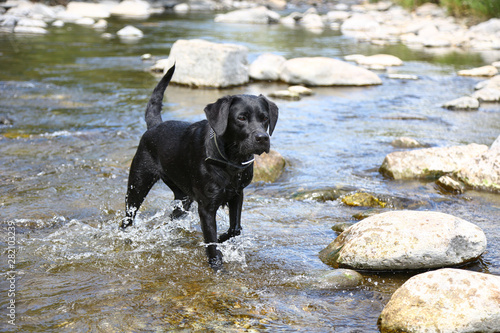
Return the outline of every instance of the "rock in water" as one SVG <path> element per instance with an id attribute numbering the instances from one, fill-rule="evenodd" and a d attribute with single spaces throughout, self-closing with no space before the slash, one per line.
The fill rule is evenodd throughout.
<path id="1" fill-rule="evenodd" d="M 286 58 L 282 56 L 269 53 L 261 54 L 255 61 L 253 61 L 249 67 L 249 74 L 252 79 L 257 80 L 268 80 L 275 81 L 279 79 L 280 70 L 282 65 L 286 62 Z"/>
<path id="2" fill-rule="evenodd" d="M 261 155 L 256 155 L 254 165 L 254 175 L 253 182 L 273 182 L 277 180 L 282 173 L 286 164 L 285 160 L 281 154 L 274 150 L 270 150 L 269 154 L 264 153 Z"/>
<path id="3" fill-rule="evenodd" d="M 304 58 L 296 58 L 288 60 L 284 63 L 280 75 L 280 79 L 285 82 L 293 84 L 300 84 L 312 86 L 361 86 L 382 84 L 381 79 L 374 73 L 364 68 L 347 63 L 336 59 L 324 57 L 308 57 Z"/>
<path id="4" fill-rule="evenodd" d="M 325 263 L 332 266 L 368 270 L 401 270 L 424 269 L 460 265 L 478 258 L 486 250 L 486 238 L 484 232 L 477 226 L 457 217 L 439 212 L 419 211 L 392 211 L 369 217 L 357 223 L 342 233 L 326 248 L 320 252 L 320 259 Z"/>
<path id="5" fill-rule="evenodd" d="M 177 40 L 173 45 L 169 55 L 169 59 L 172 63 L 176 60 L 176 70 L 172 78 L 172 82 L 184 85 L 195 86 L 200 86 L 220 88 L 242 85 L 249 81 L 247 62 L 248 49 L 242 45 L 214 43 L 198 39 L 191 40 Z"/>
<path id="6" fill-rule="evenodd" d="M 385 158 L 379 171 L 386 176 L 395 179 L 437 179 L 445 174 L 460 170 L 468 161 L 477 157 L 485 153 L 488 149 L 487 145 L 472 144 L 463 146 L 427 148 L 409 151 L 401 151 L 388 154 Z"/>
<path id="7" fill-rule="evenodd" d="M 500 326 L 500 277 L 488 274 L 456 269 L 442 269 L 425 273 L 414 276 L 401 286 L 393 295 L 381 314 L 379 320 L 381 332 L 457 332 L 499 332 Z"/>

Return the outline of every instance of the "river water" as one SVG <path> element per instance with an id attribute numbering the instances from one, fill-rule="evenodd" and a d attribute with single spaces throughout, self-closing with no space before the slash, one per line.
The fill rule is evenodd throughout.
<path id="1" fill-rule="evenodd" d="M 491 144 L 500 133 L 500 105 L 486 105 L 476 112 L 453 112 L 439 107 L 444 102 L 471 93 L 479 79 L 458 77 L 455 71 L 479 66 L 500 58 L 499 54 L 450 51 L 412 50 L 400 45 L 378 46 L 360 43 L 329 30 L 319 34 L 277 26 L 214 24 L 212 14 L 180 16 L 164 15 L 137 22 L 110 19 L 108 31 L 115 32 L 130 22 L 143 31 L 146 37 L 135 43 L 100 37 L 101 32 L 69 24 L 44 36 L 0 35 L 0 116 L 13 120 L 13 125 L 0 125 L 0 212 L 2 227 L 1 249 L 7 249 L 7 227 L 15 224 L 16 233 L 15 298 L 8 296 L 9 280 L 0 280 L 0 331 L 45 332 L 160 332 L 165 331 L 378 332 L 377 318 L 391 295 L 412 273 L 363 273 L 364 283 L 356 289 L 337 290 L 310 283 L 315 277 L 331 269 L 318 259 L 318 253 L 338 235 L 331 228 L 335 223 L 356 221 L 353 215 L 366 212 L 366 208 L 348 207 L 337 201 L 296 200 L 297 193 L 314 189 L 362 190 L 398 199 L 399 207 L 450 213 L 481 226 L 488 238 L 487 252 L 468 269 L 500 275 L 500 195 L 470 191 L 463 195 L 442 194 L 433 182 L 388 180 L 377 172 L 386 154 L 396 150 L 389 142 L 400 136 L 410 136 L 427 145 L 440 147 L 472 143 Z M 253 184 L 247 188 L 243 214 L 243 234 L 222 246 L 227 270 L 215 275 L 207 266 L 196 209 L 183 219 L 170 222 L 173 195 L 165 185 L 158 183 L 147 198 L 135 226 L 124 233 L 117 230 L 123 214 L 128 167 L 145 125 L 143 114 L 147 100 L 158 79 L 146 70 L 152 63 L 140 60 L 143 53 L 166 58 L 173 42 L 181 38 L 201 38 L 216 42 L 238 43 L 250 48 L 249 61 L 268 51 L 289 57 L 324 56 L 337 58 L 356 53 L 366 54 L 387 53 L 401 57 L 406 63 L 393 72 L 419 75 L 419 80 L 394 80 L 379 72 L 384 85 L 360 88 L 316 87 L 314 96 L 297 101 L 276 100 L 281 115 L 271 145 L 288 160 L 284 175 L 274 184 Z M 227 90 L 168 87 L 163 118 L 193 121 L 203 119 L 203 106 L 224 95 L 238 93 L 265 94 L 287 87 L 279 83 L 255 83 Z M 16 303 L 16 328 L 7 323 L 7 307 L 12 298 Z M 227 212 L 219 211 L 219 229 L 228 228 Z M 7 250 L 2 250 L 1 271 L 8 272 Z"/>

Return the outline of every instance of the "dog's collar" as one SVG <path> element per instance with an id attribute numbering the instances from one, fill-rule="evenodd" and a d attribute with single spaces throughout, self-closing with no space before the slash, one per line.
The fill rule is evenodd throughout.
<path id="1" fill-rule="evenodd" d="M 237 169 L 239 172 L 251 166 L 255 159 L 255 157 L 247 161 L 239 163 L 235 163 L 230 161 L 220 149 L 218 144 L 217 137 L 215 132 L 212 128 L 210 131 L 210 140 L 213 141 L 220 159 L 208 156 L 205 160 L 207 163 L 221 167 L 229 167 Z"/>

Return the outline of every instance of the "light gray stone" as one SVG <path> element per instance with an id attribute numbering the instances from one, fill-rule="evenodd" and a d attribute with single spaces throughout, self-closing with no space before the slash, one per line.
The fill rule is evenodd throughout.
<path id="1" fill-rule="evenodd" d="M 119 37 L 130 38 L 139 38 L 143 37 L 143 32 L 135 27 L 130 25 L 128 25 L 118 31 L 117 34 Z"/>
<path id="2" fill-rule="evenodd" d="M 381 79 L 374 73 L 368 70 L 336 59 L 323 57 L 298 58 L 287 60 L 284 64 L 280 75 L 280 79 L 287 83 L 296 84 L 302 84 L 312 86 L 358 86 L 382 84 Z"/>
<path id="3" fill-rule="evenodd" d="M 394 293 L 382 312 L 379 319 L 381 333 L 392 332 L 422 332 L 433 333 L 498 332 L 500 325 L 500 277 L 484 273 L 455 269 L 446 268 L 417 275 L 409 279 Z"/>
<path id="4" fill-rule="evenodd" d="M 223 14 L 218 14 L 215 18 L 215 22 L 226 23 L 241 23 L 264 24 L 277 23 L 280 19 L 280 15 L 277 13 L 268 9 L 264 6 L 260 6 L 254 8 L 246 9 L 242 9 L 233 11 Z"/>
<path id="5" fill-rule="evenodd" d="M 484 88 L 479 90 L 478 90 L 471 95 L 471 97 L 476 98 L 478 101 L 483 102 L 500 102 L 500 88 Z"/>
<path id="6" fill-rule="evenodd" d="M 498 70 L 495 66 L 489 65 L 485 66 L 466 70 L 462 70 L 458 71 L 458 75 L 465 76 L 484 76 L 488 77 L 497 75 L 498 74 Z"/>
<path id="7" fill-rule="evenodd" d="M 86 26 L 91 26 L 95 24 L 96 23 L 94 19 L 89 17 L 84 17 L 75 21 L 75 24 Z"/>
<path id="8" fill-rule="evenodd" d="M 484 22 L 483 22 L 471 27 L 470 30 L 472 32 L 482 34 L 495 34 L 499 32 L 500 32 L 500 19 L 496 18 L 493 18 L 489 20 Z"/>
<path id="9" fill-rule="evenodd" d="M 249 67 L 249 75 L 252 79 L 257 80 L 266 80 L 275 81 L 279 79 L 281 68 L 286 61 L 286 58 L 282 56 L 269 53 L 261 54 L 257 59 L 253 61 Z"/>
<path id="10" fill-rule="evenodd" d="M 498 138 L 489 150 L 478 156 L 467 161 L 454 175 L 458 180 L 466 184 L 467 187 L 479 190 L 500 193 L 500 146 Z"/>
<path id="11" fill-rule="evenodd" d="M 394 139 L 391 143 L 391 145 L 398 148 L 420 148 L 424 146 L 419 142 L 416 140 L 412 138 L 406 137 L 400 137 L 396 139 Z"/>
<path id="12" fill-rule="evenodd" d="M 272 97 L 280 99 L 295 100 L 300 100 L 301 98 L 299 94 L 297 93 L 292 92 L 288 90 L 279 90 L 270 93 L 269 96 Z"/>
<path id="13" fill-rule="evenodd" d="M 496 75 L 490 79 L 482 81 L 476 84 L 475 89 L 478 90 L 485 88 L 489 88 L 500 89 L 500 75 Z"/>
<path id="14" fill-rule="evenodd" d="M 306 87 L 298 85 L 294 85 L 296 86 L 292 86 L 288 87 L 288 92 L 289 90 L 292 94 L 293 93 L 297 94 L 301 96 L 310 96 L 314 94 L 314 92 L 310 89 Z"/>
<path id="15" fill-rule="evenodd" d="M 478 157 L 485 153 L 488 149 L 487 145 L 471 144 L 463 146 L 446 147 L 438 148 L 427 148 L 408 151 L 404 151 L 392 152 L 386 156 L 379 171 L 386 176 L 395 179 L 437 179 L 443 175 L 457 171 L 467 164 L 470 160 Z"/>
<path id="16" fill-rule="evenodd" d="M 32 27 L 45 28 L 47 27 L 47 23 L 42 20 L 33 19 L 27 18 L 20 18 L 18 22 L 17 23 L 17 27 L 21 26 L 26 27 Z"/>
<path id="17" fill-rule="evenodd" d="M 14 33 L 25 34 L 46 34 L 49 32 L 44 28 L 40 27 L 24 26 L 16 26 L 14 29 Z"/>
<path id="18" fill-rule="evenodd" d="M 97 19 L 110 17 L 110 11 L 112 6 L 101 3 L 80 2 L 72 1 L 67 4 L 66 9 L 66 13 L 73 14 L 77 16 L 86 17 Z"/>
<path id="19" fill-rule="evenodd" d="M 320 252 L 320 259 L 325 263 L 335 267 L 369 270 L 401 270 L 424 269 L 459 265 L 478 259 L 486 249 L 486 238 L 484 232 L 477 226 L 460 218 L 444 213 L 424 211 L 391 211 L 369 217 L 355 224 L 341 234 L 326 248 Z"/>
<path id="20" fill-rule="evenodd" d="M 348 31 L 372 31 L 378 29 L 380 25 L 371 15 L 365 14 L 355 14 L 349 18 L 345 20 L 341 26 L 341 29 L 343 32 Z"/>
<path id="21" fill-rule="evenodd" d="M 377 55 L 356 57 L 354 61 L 360 65 L 365 66 L 370 68 L 374 66 L 388 67 L 393 66 L 399 66 L 403 65 L 403 61 L 399 58 L 395 56 L 386 54 L 375 54 Z"/>
<path id="22" fill-rule="evenodd" d="M 325 24 L 322 19 L 320 15 L 317 14 L 317 12 L 309 12 L 311 13 L 306 13 L 301 19 L 298 24 L 308 30 L 322 30 L 325 28 Z"/>
<path id="23" fill-rule="evenodd" d="M 354 288 L 360 285 L 363 280 L 363 276 L 359 273 L 353 270 L 349 269 L 336 269 L 332 270 L 328 270 L 319 272 L 313 272 L 310 274 L 308 286 L 311 288 L 325 290 L 342 290 Z"/>
<path id="24" fill-rule="evenodd" d="M 347 11 L 343 11 L 333 10 L 335 11 L 330 11 L 326 14 L 326 18 L 328 22 L 331 22 L 344 21 L 350 17 L 351 15 L 352 14 Z"/>
<path id="25" fill-rule="evenodd" d="M 418 75 L 408 74 L 390 73 L 386 76 L 391 79 L 404 80 L 418 80 L 419 78 L 419 76 Z"/>
<path id="26" fill-rule="evenodd" d="M 125 17 L 145 19 L 149 17 L 151 13 L 151 7 L 149 2 L 141 0 L 125 0 L 110 9 L 110 15 Z"/>
<path id="27" fill-rule="evenodd" d="M 441 176 L 436 182 L 437 185 L 443 190 L 447 192 L 454 193 L 462 193 L 466 190 L 464 184 L 456 180 L 449 176 Z"/>
<path id="28" fill-rule="evenodd" d="M 169 61 L 176 62 L 176 70 L 172 79 L 172 82 L 184 85 L 195 86 L 201 86 L 221 88 L 246 84 L 249 80 L 247 59 L 248 53 L 248 49 L 242 45 L 214 43 L 198 39 L 191 40 L 179 40 L 174 43 L 171 49 L 169 57 Z"/>
<path id="29" fill-rule="evenodd" d="M 490 150 L 500 150 L 500 135 L 492 144 L 490 148 Z"/>
<path id="30" fill-rule="evenodd" d="M 476 110 L 479 108 L 480 104 L 478 100 L 476 98 L 468 96 L 464 96 L 445 103 L 442 107 L 453 110 Z"/>

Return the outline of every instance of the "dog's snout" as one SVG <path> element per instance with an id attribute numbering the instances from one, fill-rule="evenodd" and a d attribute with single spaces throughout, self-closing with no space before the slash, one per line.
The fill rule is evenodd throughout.
<path id="1" fill-rule="evenodd" d="M 255 134 L 255 141 L 258 143 L 265 143 L 269 142 L 269 135 L 267 133 L 263 132 L 258 132 L 256 133 Z"/>

